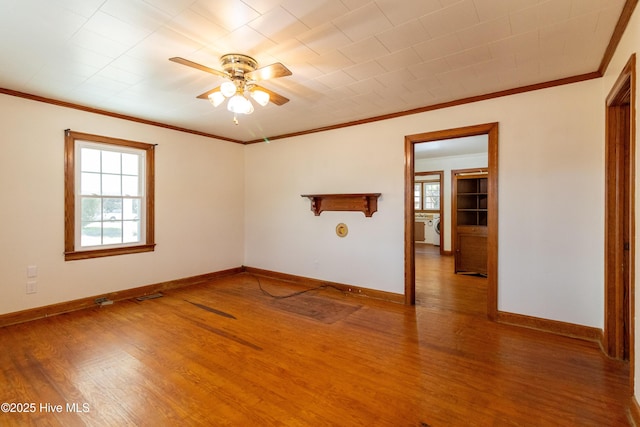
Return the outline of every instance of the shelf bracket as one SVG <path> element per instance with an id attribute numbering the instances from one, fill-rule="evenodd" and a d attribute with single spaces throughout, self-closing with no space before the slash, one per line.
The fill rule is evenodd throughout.
<path id="1" fill-rule="evenodd" d="M 315 216 L 319 216 L 324 211 L 362 211 L 366 217 L 371 217 L 377 210 L 377 201 L 382 193 L 359 193 L 357 194 L 312 194 L 300 195 L 303 197 L 309 198 L 311 202 L 311 210 Z"/>

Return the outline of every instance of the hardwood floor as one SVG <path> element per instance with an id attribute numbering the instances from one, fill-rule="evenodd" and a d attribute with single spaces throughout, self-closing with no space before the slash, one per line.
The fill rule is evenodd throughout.
<path id="1" fill-rule="evenodd" d="M 628 365 L 605 357 L 596 344 L 486 321 L 486 278 L 453 275 L 452 259 L 422 250 L 417 256 L 417 307 L 411 307 L 350 296 L 329 287 L 287 299 L 274 299 L 261 292 L 257 277 L 242 273 L 207 284 L 170 291 L 161 298 L 143 301 L 131 300 L 0 329 L 0 402 L 34 405 L 33 413 L 0 413 L 0 425 L 77 426 L 247 425 L 508 426 L 626 426 L 629 394 Z M 260 277 L 262 288 L 279 295 L 301 289 L 294 285 Z"/>

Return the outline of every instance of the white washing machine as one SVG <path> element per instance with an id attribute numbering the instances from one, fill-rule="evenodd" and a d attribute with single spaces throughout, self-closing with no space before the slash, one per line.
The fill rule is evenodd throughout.
<path id="1" fill-rule="evenodd" d="M 435 214 L 428 219 L 425 224 L 425 243 L 432 244 L 438 246 L 440 245 L 440 240 L 439 227 L 440 219 L 439 215 Z"/>
<path id="2" fill-rule="evenodd" d="M 440 246 L 440 238 L 441 228 L 440 216 L 438 215 L 434 215 L 433 224 L 433 230 L 434 234 L 433 239 L 433 244 L 436 246 Z"/>

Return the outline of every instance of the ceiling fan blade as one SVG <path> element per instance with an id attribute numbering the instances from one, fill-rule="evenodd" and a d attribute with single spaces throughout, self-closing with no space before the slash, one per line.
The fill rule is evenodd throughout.
<path id="1" fill-rule="evenodd" d="M 220 86 L 219 86 L 202 94 L 197 96 L 198 99 L 208 99 L 209 95 L 215 92 L 221 91 Z"/>
<path id="2" fill-rule="evenodd" d="M 244 75 L 247 79 L 255 81 L 265 80 L 273 78 L 277 78 L 292 75 L 292 73 L 287 67 L 280 63 L 275 63 L 270 65 L 269 65 L 247 73 Z"/>
<path id="3" fill-rule="evenodd" d="M 279 106 L 289 102 L 289 99 L 272 91 L 261 86 L 255 86 L 253 88 L 268 93 L 270 97 L 269 101 Z"/>
<path id="4" fill-rule="evenodd" d="M 226 72 L 210 68 L 183 58 L 179 57 L 173 57 L 168 59 L 173 62 L 174 62 L 194 68 L 202 71 L 223 77 L 228 78 L 230 77 Z"/>

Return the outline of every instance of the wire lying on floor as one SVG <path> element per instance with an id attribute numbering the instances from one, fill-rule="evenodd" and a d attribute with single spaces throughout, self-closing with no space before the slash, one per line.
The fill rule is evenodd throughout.
<path id="1" fill-rule="evenodd" d="M 300 295 L 310 292 L 325 289 L 332 288 L 337 290 L 343 293 L 343 290 L 333 285 L 329 284 L 322 284 L 316 287 L 303 290 L 284 295 L 276 295 L 272 294 L 263 288 L 259 276 L 252 274 L 248 274 L 255 279 L 261 292 L 265 295 L 272 298 L 277 299 L 284 299 L 289 298 Z"/>

